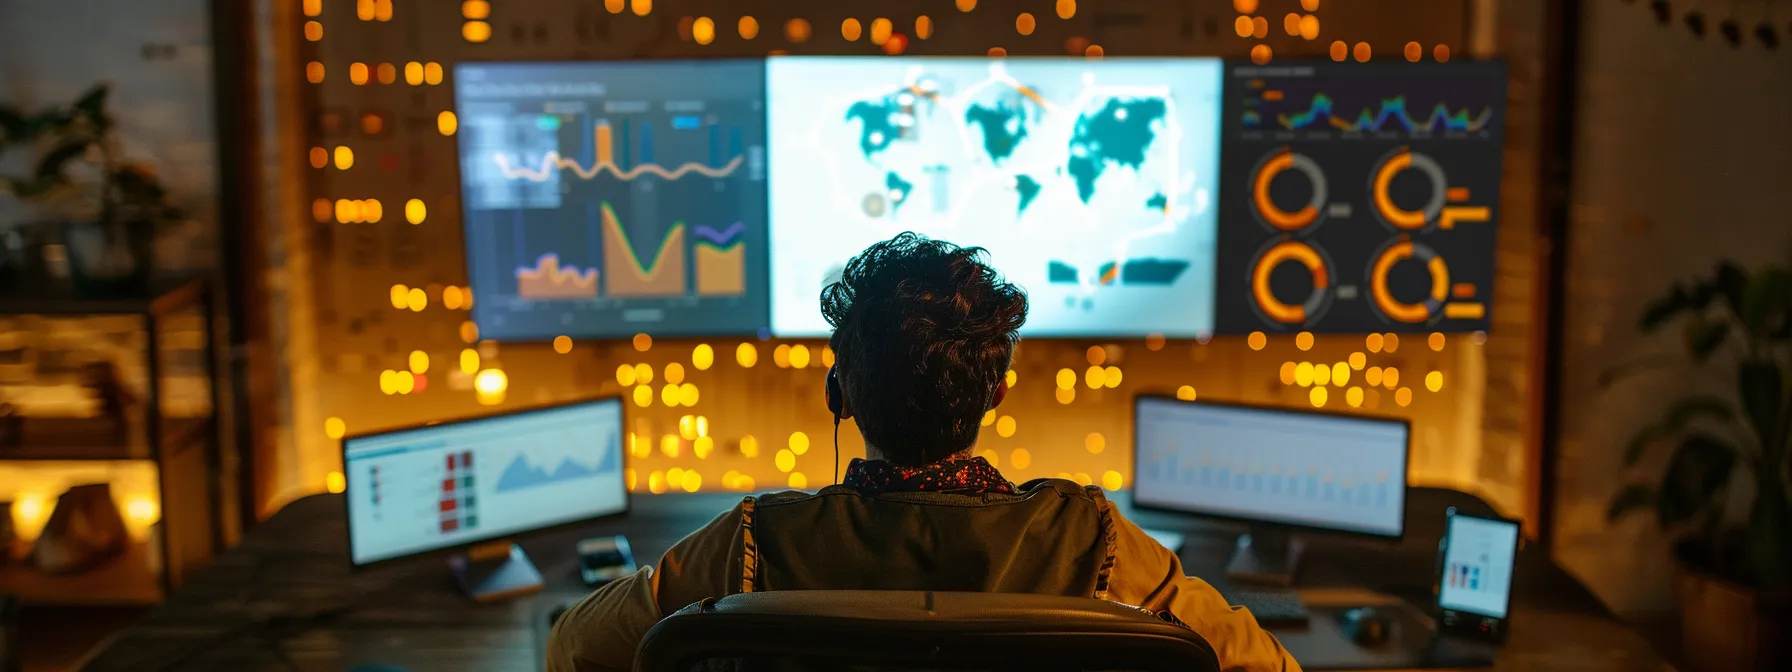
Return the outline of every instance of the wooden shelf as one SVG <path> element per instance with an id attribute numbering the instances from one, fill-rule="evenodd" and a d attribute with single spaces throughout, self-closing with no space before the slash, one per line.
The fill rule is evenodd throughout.
<path id="1" fill-rule="evenodd" d="M 88 571 L 68 574 L 47 574 L 30 565 L 28 560 L 9 560 L 0 565 L 0 593 L 14 594 L 25 606 L 127 606 L 160 604 L 164 598 L 159 575 L 150 565 L 150 554 L 146 543 L 132 542 L 123 555 L 109 559 L 104 565 Z M 25 549 L 21 548 L 12 557 L 23 557 Z"/>
<path id="2" fill-rule="evenodd" d="M 85 418 L 24 418 L 21 440 L 15 444 L 0 444 L 0 461 L 15 460 L 146 460 L 155 458 L 147 444 L 132 445 L 131 435 L 142 432 L 137 428 L 128 428 L 122 434 L 115 423 Z M 179 451 L 196 440 L 202 440 L 211 423 L 206 418 L 168 418 L 163 423 L 163 449 L 171 453 Z"/>

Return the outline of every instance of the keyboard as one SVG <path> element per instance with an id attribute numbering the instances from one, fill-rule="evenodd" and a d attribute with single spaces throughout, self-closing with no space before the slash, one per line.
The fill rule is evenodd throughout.
<path id="1" fill-rule="evenodd" d="M 1291 590 L 1257 589 L 1259 590 L 1237 590 L 1225 593 L 1230 604 L 1247 607 L 1263 628 L 1304 626 L 1308 623 L 1310 615 L 1299 594 Z"/>

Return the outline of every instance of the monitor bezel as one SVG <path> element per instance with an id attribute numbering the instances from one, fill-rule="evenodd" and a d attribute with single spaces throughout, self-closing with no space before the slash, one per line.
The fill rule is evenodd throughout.
<path id="1" fill-rule="evenodd" d="M 552 533 L 595 522 L 625 516 L 633 510 L 634 494 L 627 486 L 626 467 L 619 469 L 617 474 L 624 496 L 622 510 L 511 533 L 491 534 L 465 540 L 449 545 L 361 563 L 355 561 L 352 530 L 353 519 L 350 501 L 346 494 L 353 485 L 352 470 L 348 469 L 346 451 L 352 441 L 424 429 L 464 425 L 606 402 L 615 403 L 622 416 L 618 431 L 618 450 L 625 450 L 628 433 L 627 405 L 621 395 L 606 395 L 538 405 L 445 420 L 434 420 L 344 436 L 338 443 L 339 456 L 343 465 L 344 483 L 343 506 L 348 563 L 353 571 L 427 556 L 446 555 L 492 541 Z M 620 455 L 619 459 L 626 461 L 626 455 Z"/>
<path id="2" fill-rule="evenodd" d="M 1330 534 L 1397 542 L 1405 538 L 1410 517 L 1410 477 L 1413 439 L 1411 420 L 1403 417 L 1339 411 L 1326 409 L 1307 409 L 1234 401 L 1186 400 L 1166 393 L 1147 393 L 1134 396 L 1131 416 L 1133 473 L 1132 507 L 1138 510 L 1200 517 L 1261 527 L 1299 532 Z M 1144 503 L 1140 500 L 1137 475 L 1139 446 L 1139 410 L 1142 404 L 1153 399 L 1182 404 L 1311 416 L 1317 416 L 1399 424 L 1405 429 L 1406 435 L 1403 463 L 1400 531 L 1391 535 L 1352 529 L 1345 529 L 1248 517 L 1239 515 Z"/>
<path id="3" fill-rule="evenodd" d="M 547 65 L 659 65 L 689 63 L 758 63 L 763 72 L 768 57 L 713 56 L 667 56 L 642 58 L 596 58 L 537 60 L 506 58 L 475 58 L 458 60 L 449 66 L 453 75 L 445 80 L 451 108 L 458 120 L 462 113 L 458 92 L 459 73 L 462 66 Z M 765 323 L 752 330 L 719 329 L 713 330 L 672 330 L 664 333 L 664 339 L 687 339 L 739 337 L 758 337 L 760 328 L 771 334 L 771 299 L 769 266 L 771 262 L 770 237 L 770 197 L 765 205 L 765 225 L 768 243 L 762 254 L 767 273 Z M 542 333 L 509 336 L 501 340 L 510 343 L 549 343 L 560 335 L 567 335 L 575 342 L 612 342 L 628 340 L 629 335 L 606 336 L 586 334 Z M 456 185 L 456 196 L 464 203 L 468 195 L 462 162 L 462 133 L 458 131 L 451 137 L 454 154 L 452 172 Z M 465 271 L 469 289 L 474 281 L 471 268 L 471 253 L 465 211 L 458 208 L 456 222 L 463 236 L 461 268 Z M 769 143 L 770 123 L 769 101 L 764 112 L 762 132 Z M 478 312 L 473 310 L 468 319 L 479 325 Z M 656 331 L 643 324 L 639 332 Z M 769 166 L 766 179 L 769 186 Z M 762 90 L 765 76 L 762 71 Z"/>

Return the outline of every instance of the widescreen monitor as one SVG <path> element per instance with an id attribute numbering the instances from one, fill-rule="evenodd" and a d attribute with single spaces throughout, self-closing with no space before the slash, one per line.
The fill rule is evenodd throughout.
<path id="1" fill-rule="evenodd" d="M 1404 420 L 1272 408 L 1184 401 L 1168 397 L 1141 396 L 1136 400 L 1134 430 L 1134 501 L 1139 506 L 1282 526 L 1313 528 L 1386 537 L 1402 537 L 1410 427 Z"/>
<path id="2" fill-rule="evenodd" d="M 355 566 L 486 541 L 526 532 L 625 512 L 629 504 L 623 470 L 623 410 L 620 398 L 612 398 L 353 437 L 343 440 L 343 453 L 351 559 Z"/>
<path id="3" fill-rule="evenodd" d="M 618 338 L 644 332 L 662 336 L 756 333 L 767 326 L 766 162 L 764 61 L 740 60 L 547 63 L 462 63 L 455 66 L 454 87 L 468 274 L 475 298 L 471 313 L 484 339 L 547 340 L 557 337 Z"/>
<path id="4" fill-rule="evenodd" d="M 1032 307 L 1023 334 L 1038 336 L 1147 335 L 1197 337 L 1213 331 L 1213 286 L 1221 65 L 1217 59 L 949 58 L 780 57 L 768 60 L 772 329 L 778 336 L 818 336 L 828 332 L 816 304 L 822 288 L 839 277 L 845 262 L 871 244 L 905 231 L 988 249 L 994 266 L 1027 291 Z"/>

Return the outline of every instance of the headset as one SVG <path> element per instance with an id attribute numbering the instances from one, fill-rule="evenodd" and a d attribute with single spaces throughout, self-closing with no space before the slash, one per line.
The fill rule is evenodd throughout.
<path id="1" fill-rule="evenodd" d="M 844 407 L 844 399 L 838 374 L 837 366 L 830 366 L 826 378 L 825 390 L 827 407 L 833 416 L 834 422 L 833 436 L 834 450 L 834 466 L 835 484 L 839 483 L 840 474 L 839 467 L 838 433 Z"/>

